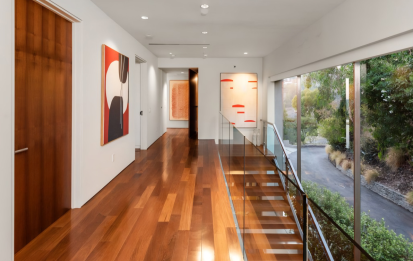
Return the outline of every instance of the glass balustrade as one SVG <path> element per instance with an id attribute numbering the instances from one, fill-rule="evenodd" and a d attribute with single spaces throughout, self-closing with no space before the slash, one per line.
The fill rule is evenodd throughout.
<path id="1" fill-rule="evenodd" d="M 315 261 L 334 260 L 373 260 L 357 243 L 353 241 L 351 236 L 346 234 L 312 199 L 307 197 L 288 156 L 277 129 L 274 124 L 263 121 L 263 144 L 254 144 L 248 140 L 239 129 L 232 125 L 230 121 L 220 114 L 219 135 L 219 154 L 223 171 L 227 184 L 237 230 L 245 260 L 311 260 Z"/>

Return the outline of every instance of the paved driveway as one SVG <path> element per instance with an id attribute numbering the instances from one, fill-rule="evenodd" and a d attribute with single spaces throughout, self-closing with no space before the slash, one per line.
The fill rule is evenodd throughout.
<path id="1" fill-rule="evenodd" d="M 343 174 L 330 163 L 325 152 L 323 147 L 304 147 L 302 150 L 302 179 L 305 181 L 311 181 L 323 185 L 333 192 L 339 192 L 346 200 L 350 205 L 353 205 L 353 180 Z M 398 234 L 403 234 L 413 242 L 413 213 L 410 212 L 388 200 L 362 186 L 361 189 L 361 207 L 362 211 L 366 212 L 370 211 L 370 216 L 378 220 L 384 219 L 387 226 Z M 295 168 L 297 159 L 296 153 L 293 149 L 289 156 Z"/>

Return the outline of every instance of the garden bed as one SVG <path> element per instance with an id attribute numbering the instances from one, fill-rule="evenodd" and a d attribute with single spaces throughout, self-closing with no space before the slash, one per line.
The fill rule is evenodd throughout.
<path id="1" fill-rule="evenodd" d="M 393 172 L 386 167 L 382 167 L 385 169 L 379 170 L 382 172 L 388 170 L 389 172 L 382 176 L 377 177 L 375 181 L 368 183 L 363 175 L 361 175 L 361 184 L 365 187 L 385 198 L 402 207 L 406 209 L 411 212 L 413 212 L 413 206 L 406 201 L 405 194 L 412 190 L 412 180 L 405 181 L 411 179 L 411 174 L 410 169 L 404 170 L 401 167 L 397 172 Z M 344 174 L 352 179 L 354 179 L 352 170 L 350 169 L 344 170 L 340 165 L 336 165 L 335 161 L 333 161 L 329 158 L 327 159 L 339 170 Z M 399 189 L 394 190 L 394 186 L 397 186 L 401 188 L 405 191 L 404 195 Z M 407 177 L 405 180 L 401 179 L 398 175 L 406 175 Z M 366 168 L 373 168 L 370 166 L 366 166 Z M 402 185 L 403 182 L 408 184 Z M 387 184 L 392 184 L 392 186 Z"/>

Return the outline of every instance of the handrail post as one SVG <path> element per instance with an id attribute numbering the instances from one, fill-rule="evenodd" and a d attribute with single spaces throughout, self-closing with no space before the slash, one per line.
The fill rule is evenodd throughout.
<path id="1" fill-rule="evenodd" d="M 307 196 L 304 192 L 302 195 L 303 201 L 303 260 L 306 261 L 308 260 L 308 203 Z"/>
<path id="2" fill-rule="evenodd" d="M 285 164 L 286 170 L 286 176 L 287 178 L 285 178 L 285 184 L 286 190 L 288 188 L 288 168 L 289 170 L 288 166 L 288 162 L 286 160 Z"/>

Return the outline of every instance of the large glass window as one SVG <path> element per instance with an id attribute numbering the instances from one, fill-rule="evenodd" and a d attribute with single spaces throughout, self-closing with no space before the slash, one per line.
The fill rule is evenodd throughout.
<path id="1" fill-rule="evenodd" d="M 296 169 L 301 172 L 301 181 L 308 195 L 312 199 L 350 236 L 354 237 L 355 210 L 353 205 L 361 205 L 361 230 L 361 246 L 377 260 L 413 260 L 413 51 L 409 50 L 367 60 L 360 63 L 342 65 L 283 80 L 283 111 L 278 113 L 283 114 L 283 125 L 277 127 L 282 133 L 285 146 L 290 159 Z M 354 193 L 355 178 L 361 180 L 361 197 Z M 355 171 L 355 162 L 360 162 L 360 177 Z M 360 126 L 360 133 L 355 133 L 355 126 Z M 360 105 L 360 115 L 354 113 Z M 360 84 L 360 91 L 354 88 Z M 300 154 L 301 161 L 296 160 Z M 360 145 L 354 141 L 360 140 Z M 353 76 L 360 75 L 360 79 Z"/>
<path id="2" fill-rule="evenodd" d="M 413 211 L 413 164 L 412 160 L 413 152 L 413 55 L 411 51 L 404 51 L 371 59 L 361 62 L 361 106 L 360 115 L 361 131 L 360 135 L 361 173 L 361 181 L 363 185 L 361 191 L 362 229 L 362 246 L 372 251 L 383 254 L 380 260 L 413 260 L 413 213 L 406 209 Z"/>
<path id="3" fill-rule="evenodd" d="M 354 195 L 352 174 L 353 158 L 353 114 L 351 108 L 350 96 L 354 97 L 353 64 L 347 64 L 309 73 L 301 76 L 301 173 L 302 181 L 305 186 L 312 186 L 316 188 L 325 188 L 333 193 L 337 193 L 348 203 L 348 207 L 352 208 L 354 204 Z M 343 226 L 352 225 L 352 220 L 348 220 Z M 327 209 L 330 206 L 323 203 L 322 206 Z"/>

